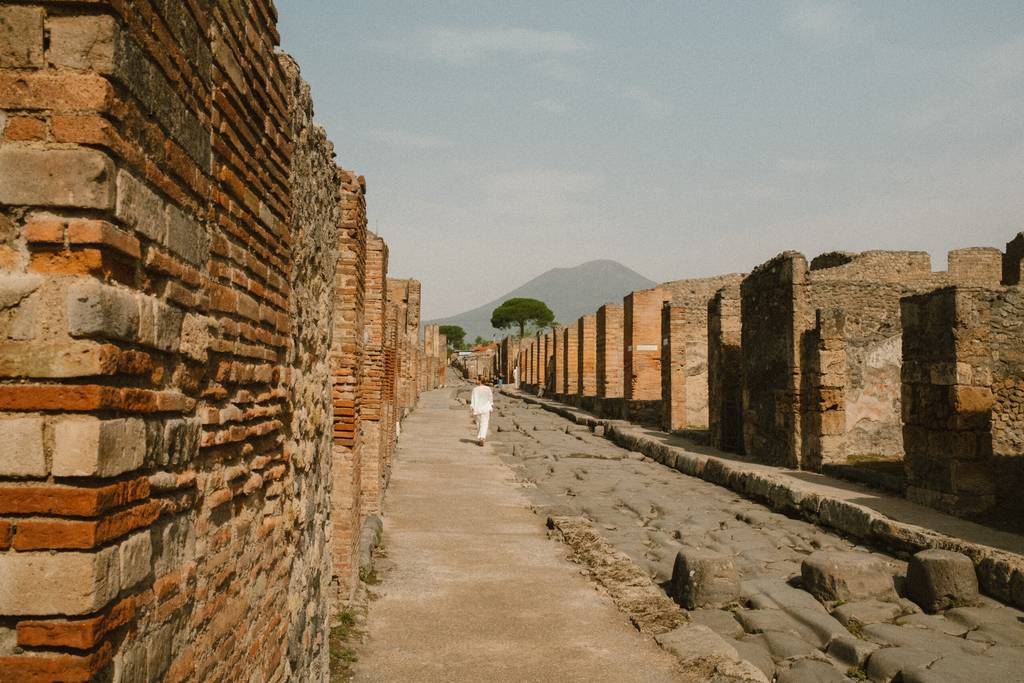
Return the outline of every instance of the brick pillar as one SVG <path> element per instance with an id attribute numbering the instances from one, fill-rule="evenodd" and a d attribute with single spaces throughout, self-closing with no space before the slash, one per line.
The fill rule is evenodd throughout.
<path id="1" fill-rule="evenodd" d="M 598 309 L 596 316 L 596 392 L 595 411 L 602 415 L 618 417 L 622 417 L 623 379 L 623 308 L 621 304 L 605 304 Z"/>
<path id="2" fill-rule="evenodd" d="M 547 389 L 555 396 L 559 396 L 565 394 L 564 357 L 564 334 L 561 327 L 557 327 L 553 330 L 552 345 L 552 352 L 549 361 L 551 365 L 549 372 L 553 378 L 553 386 Z"/>
<path id="3" fill-rule="evenodd" d="M 710 444 L 717 449 L 739 453 L 743 453 L 742 374 L 740 295 L 739 285 L 720 289 L 708 304 L 708 375 Z"/>
<path id="4" fill-rule="evenodd" d="M 577 325 L 578 365 L 578 384 L 580 396 L 585 399 L 591 399 L 596 396 L 596 315 L 590 314 L 580 318 Z M 587 401 L 587 408 L 592 407 L 592 401 Z"/>
<path id="5" fill-rule="evenodd" d="M 687 341 L 686 337 L 687 313 L 685 308 L 667 302 L 663 305 L 661 325 L 662 421 L 662 428 L 670 432 L 688 427 L 687 400 Z"/>
<path id="6" fill-rule="evenodd" d="M 628 419 L 650 425 L 659 425 L 661 421 L 661 310 L 663 303 L 669 299 L 669 295 L 661 289 L 656 288 L 629 293 L 624 299 L 623 306 L 623 349 L 624 395 Z"/>
<path id="7" fill-rule="evenodd" d="M 563 395 L 568 396 L 575 396 L 579 394 L 578 359 L 578 334 L 577 323 L 561 329 L 562 341 L 562 379 L 564 386 Z"/>
<path id="8" fill-rule="evenodd" d="M 363 327 L 364 351 L 363 362 L 360 368 L 360 436 L 362 443 L 361 474 L 362 500 L 360 527 L 365 515 L 379 512 L 380 496 L 380 479 L 382 454 L 381 423 L 385 412 L 384 399 L 386 377 L 385 358 L 385 318 L 387 311 L 386 275 L 387 271 L 388 250 L 384 240 L 370 232 L 367 241 L 364 323 Z"/>

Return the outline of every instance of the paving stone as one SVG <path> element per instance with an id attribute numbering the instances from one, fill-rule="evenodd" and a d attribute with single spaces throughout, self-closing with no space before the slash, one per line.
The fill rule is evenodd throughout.
<path id="1" fill-rule="evenodd" d="M 699 658 L 716 657 L 735 660 L 739 659 L 739 655 L 735 648 L 724 639 L 709 628 L 700 624 L 688 623 L 677 627 L 668 632 L 656 635 L 655 640 L 665 649 L 683 661 Z"/>
<path id="2" fill-rule="evenodd" d="M 864 627 L 861 632 L 862 637 L 878 644 L 912 648 L 944 656 L 956 653 L 963 653 L 975 655 L 983 653 L 988 647 L 984 644 L 946 635 L 932 630 L 910 626 L 900 626 L 892 624 L 872 624 Z"/>
<path id="3" fill-rule="evenodd" d="M 850 667 L 862 667 L 873 652 L 879 649 L 879 645 L 850 636 L 843 636 L 835 639 L 830 642 L 827 649 L 827 654 Z"/>
<path id="4" fill-rule="evenodd" d="M 1008 650 L 982 656 L 953 655 L 944 657 L 927 668 L 922 667 L 914 668 L 904 671 L 902 677 L 902 683 L 1008 683 L 1012 681 L 1020 681 L 1024 675 L 1024 651 L 1015 648 L 1012 652 Z"/>
<path id="5" fill-rule="evenodd" d="M 791 658 L 821 656 L 821 652 L 815 647 L 804 639 L 789 632 L 779 631 L 770 631 L 748 636 L 748 642 L 760 642 L 776 662 Z"/>
<path id="6" fill-rule="evenodd" d="M 919 613 L 900 617 L 894 622 L 898 625 L 903 626 L 911 626 L 933 630 L 948 635 L 956 637 L 964 636 L 970 630 L 966 626 L 957 622 L 947 619 L 940 615 L 931 615 Z"/>
<path id="7" fill-rule="evenodd" d="M 810 610 L 795 609 L 788 612 L 777 609 L 757 609 L 753 610 L 739 610 L 735 614 L 747 633 L 786 632 L 806 639 L 817 647 L 823 647 L 834 638 L 850 634 L 838 621 L 825 614 Z"/>
<path id="8" fill-rule="evenodd" d="M 852 621 L 864 625 L 893 621 L 903 613 L 899 604 L 877 600 L 861 601 L 849 602 L 838 606 L 832 611 L 832 615 L 845 626 L 849 626 Z"/>
<path id="9" fill-rule="evenodd" d="M 780 672 L 777 678 L 777 683 L 843 683 L 847 681 L 843 673 L 828 663 L 815 660 L 804 659 L 796 662 L 787 670 Z"/>
<path id="10" fill-rule="evenodd" d="M 734 563 L 731 557 L 708 550 L 685 548 L 676 555 L 668 592 L 678 603 L 689 609 L 704 607 L 720 607 L 737 601 L 740 595 L 740 582 Z"/>
<path id="11" fill-rule="evenodd" d="M 850 601 L 872 599 L 897 599 L 890 570 L 882 560 L 870 554 L 857 552 L 819 551 L 806 558 L 803 562 L 801 568 L 804 589 L 822 601 Z"/>
<path id="12" fill-rule="evenodd" d="M 774 678 L 777 668 L 775 662 L 760 635 L 754 635 L 739 639 L 725 638 L 736 649 L 742 659 L 751 663 L 761 671 L 770 681 Z"/>
<path id="13" fill-rule="evenodd" d="M 892 647 L 890 648 L 881 648 L 870 655 L 865 669 L 869 679 L 878 683 L 889 683 L 904 670 L 909 670 L 928 666 L 942 657 L 933 653 L 910 647 Z"/>
<path id="14" fill-rule="evenodd" d="M 783 580 L 770 578 L 743 581 L 741 588 L 743 596 L 747 598 L 752 608 L 769 608 L 788 609 L 801 608 L 825 612 L 824 608 L 810 593 L 793 587 Z"/>
<path id="15" fill-rule="evenodd" d="M 968 605 L 976 601 L 978 597 L 978 581 L 972 560 L 964 554 L 938 549 L 929 549 L 916 553 L 910 560 L 907 572 L 907 595 L 927 612 L 932 613 L 947 608 Z"/>
<path id="16" fill-rule="evenodd" d="M 706 626 L 710 628 L 720 635 L 725 636 L 738 637 L 744 633 L 743 628 L 735 618 L 731 612 L 723 610 L 713 609 L 693 609 L 688 614 L 692 622 Z"/>

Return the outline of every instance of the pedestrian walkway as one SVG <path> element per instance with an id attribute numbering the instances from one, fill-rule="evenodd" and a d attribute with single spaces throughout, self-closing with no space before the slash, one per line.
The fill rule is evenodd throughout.
<path id="1" fill-rule="evenodd" d="M 384 545 L 393 565 L 377 588 L 382 597 L 370 603 L 367 627 L 369 639 L 355 668 L 357 681 L 534 681 L 677 681 L 675 659 L 637 632 L 617 609 L 565 558 L 566 548 L 546 537 L 545 520 L 531 512 L 521 486 L 488 446 L 480 448 L 472 441 L 473 427 L 467 407 L 454 410 L 453 388 L 424 393 L 417 409 L 404 423 L 396 464 L 385 506 Z"/>

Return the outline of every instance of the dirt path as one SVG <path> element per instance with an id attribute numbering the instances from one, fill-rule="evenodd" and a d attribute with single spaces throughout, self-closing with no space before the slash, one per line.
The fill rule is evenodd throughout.
<path id="1" fill-rule="evenodd" d="M 489 446 L 480 448 L 471 442 L 472 428 L 466 407 L 454 408 L 452 388 L 424 394 L 415 413 L 405 422 L 394 474 L 385 506 L 384 542 L 391 567 L 375 589 L 381 597 L 370 605 L 366 628 L 369 635 L 355 667 L 356 681 L 678 681 L 676 660 L 634 629 L 623 614 L 565 559 L 565 547 L 547 537 L 544 517 L 532 513 L 522 486 Z"/>

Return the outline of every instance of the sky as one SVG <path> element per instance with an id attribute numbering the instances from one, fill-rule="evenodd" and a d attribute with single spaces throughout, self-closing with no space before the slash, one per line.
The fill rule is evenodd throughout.
<path id="1" fill-rule="evenodd" d="M 277 0 L 282 48 L 296 57 L 313 92 L 316 120 L 327 129 L 342 167 L 367 176 L 369 226 L 390 245 L 389 274 L 423 282 L 423 319 L 458 313 L 501 295 L 549 269 L 610 257 L 657 281 L 745 271 L 790 248 L 811 257 L 832 250 L 909 249 L 930 251 L 934 270 L 944 270 L 947 250 L 967 246 L 1002 246 L 1024 227 L 1024 2 L 994 0 L 714 2 L 406 1 Z"/>

